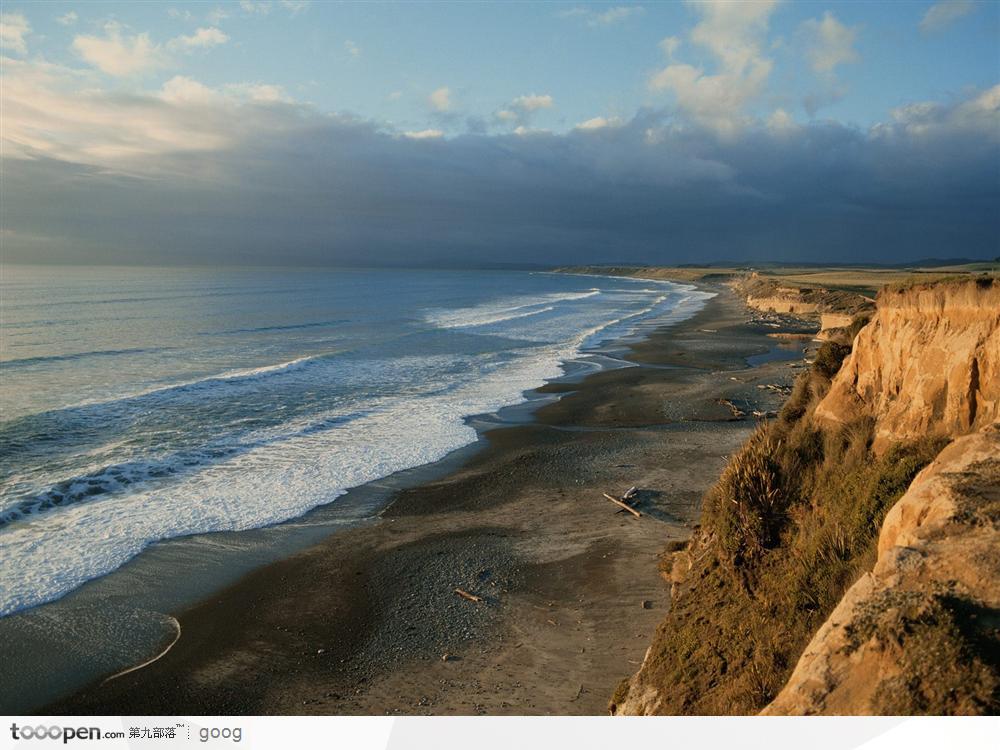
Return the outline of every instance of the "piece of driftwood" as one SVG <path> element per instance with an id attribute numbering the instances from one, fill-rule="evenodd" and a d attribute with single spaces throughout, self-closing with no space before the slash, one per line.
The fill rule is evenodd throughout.
<path id="1" fill-rule="evenodd" d="M 626 510 L 632 514 L 637 517 L 641 517 L 641 513 L 635 509 L 618 499 L 613 497 L 606 493 L 602 493 L 605 498 L 617 505 Z"/>
<path id="2" fill-rule="evenodd" d="M 636 486 L 632 486 L 623 494 L 621 499 L 626 502 L 630 501 L 638 495 L 638 489 Z"/>
<path id="3" fill-rule="evenodd" d="M 471 601 L 475 603 L 479 603 L 483 601 L 481 597 L 475 595 L 465 591 L 459 588 L 455 588 L 454 591 L 456 594 L 465 599 Z"/>

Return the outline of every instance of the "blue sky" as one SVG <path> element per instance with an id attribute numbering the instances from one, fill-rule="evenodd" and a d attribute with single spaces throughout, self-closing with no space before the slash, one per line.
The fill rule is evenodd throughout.
<path id="1" fill-rule="evenodd" d="M 218 29 L 226 41 L 172 57 L 170 62 L 115 79 L 114 85 L 124 90 L 161 85 L 175 75 L 189 76 L 211 87 L 243 82 L 277 85 L 291 97 L 329 111 L 348 112 L 384 121 L 404 129 L 440 128 L 446 132 L 464 131 L 471 116 L 492 125 L 496 114 L 520 96 L 550 96 L 553 104 L 534 110 L 531 126 L 562 131 L 594 117 L 630 117 L 639 107 L 661 107 L 673 100 L 669 90 L 651 90 L 650 78 L 669 63 L 660 43 L 669 36 L 679 40 L 675 60 L 712 70 L 713 54 L 686 37 L 700 19 L 697 8 L 680 2 L 627 4 L 541 3 L 284 3 L 277 2 L 5 3 L 7 13 L 22 13 L 32 28 L 26 40 L 30 55 L 68 66 L 87 64 L 72 44 L 76 36 L 104 36 L 108 21 L 120 22 L 124 38 L 145 33 L 155 46 L 202 29 Z M 780 108 L 799 121 L 825 117 L 866 126 L 886 118 L 889 109 L 913 101 L 959 99 L 969 88 L 987 88 L 997 82 L 1000 3 L 954 3 L 956 17 L 935 27 L 920 26 L 934 2 L 887 2 L 797 2 L 777 6 L 762 37 L 762 54 L 774 61 L 769 81 L 749 110 L 762 114 Z M 809 65 L 806 51 L 817 42 L 807 31 L 809 22 L 828 14 L 852 36 L 849 46 L 854 55 L 827 72 L 818 72 Z M 449 89 L 447 118 L 427 104 L 432 91 Z M 803 102 L 816 100 L 822 105 L 809 112 Z"/>
<path id="2" fill-rule="evenodd" d="M 516 260 L 677 262 L 704 259 L 894 260 L 923 257 L 996 257 L 1000 250 L 1000 3 L 953 0 L 934 2 L 801 2 L 701 0 L 664 3 L 336 3 L 293 0 L 187 3 L 15 2 L 4 2 L 0 24 L 2 76 L 3 245 L 8 258 L 32 262 L 193 262 L 301 263 Z"/>

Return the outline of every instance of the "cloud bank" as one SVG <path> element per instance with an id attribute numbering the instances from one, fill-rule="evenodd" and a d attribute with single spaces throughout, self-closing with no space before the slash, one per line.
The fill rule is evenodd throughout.
<path id="1" fill-rule="evenodd" d="M 124 93 L 102 88 L 98 73 L 6 57 L 3 88 L 4 252 L 6 262 L 273 264 L 546 262 L 697 262 L 714 259 L 887 262 L 924 257 L 995 257 L 1000 239 L 1000 85 L 950 102 L 919 102 L 892 110 L 884 121 L 866 130 L 826 121 L 800 125 L 778 112 L 764 122 L 740 118 L 724 129 L 684 105 L 641 111 L 630 119 L 596 117 L 563 134 L 529 131 L 444 137 L 440 130 L 407 131 L 346 114 L 329 114 L 290 100 L 279 88 L 254 82 L 217 88 L 177 75 L 156 91 Z M 745 78 L 766 61 L 754 35 L 733 37 L 726 53 L 719 49 L 724 75 Z M 526 114 L 553 105 L 547 94 L 528 94 L 514 101 Z M 730 32 L 706 27 L 697 36 L 710 49 Z M 822 63 L 848 61 L 850 46 L 839 41 Z M 430 103 L 438 109 L 452 106 L 448 89 L 438 89 Z"/>

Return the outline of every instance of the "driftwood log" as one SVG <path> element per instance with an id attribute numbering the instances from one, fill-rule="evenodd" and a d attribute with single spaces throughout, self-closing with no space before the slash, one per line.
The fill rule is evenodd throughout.
<path id="1" fill-rule="evenodd" d="M 479 603 L 483 601 L 481 597 L 475 595 L 465 591 L 459 588 L 455 588 L 454 592 L 461 597 L 472 602 Z"/>
<path id="2" fill-rule="evenodd" d="M 632 514 L 636 517 L 641 517 L 641 513 L 624 502 L 606 493 L 602 493 L 604 497 L 613 503 L 626 510 Z"/>

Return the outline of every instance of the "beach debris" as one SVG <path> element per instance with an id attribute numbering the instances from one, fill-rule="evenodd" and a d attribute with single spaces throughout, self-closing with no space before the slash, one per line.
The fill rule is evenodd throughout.
<path id="1" fill-rule="evenodd" d="M 629 502 L 633 499 L 637 497 L 638 493 L 638 488 L 635 486 L 631 486 L 621 497 L 622 501 Z"/>
<path id="2" fill-rule="evenodd" d="M 769 390 L 782 395 L 787 395 L 791 393 L 793 387 L 786 385 L 770 383 L 766 384 L 758 384 L 757 388 L 761 390 Z"/>
<path id="3" fill-rule="evenodd" d="M 483 601 L 482 597 L 477 596 L 459 588 L 455 588 L 454 592 L 462 598 L 475 603 L 480 603 Z"/>
<path id="4" fill-rule="evenodd" d="M 606 493 L 602 493 L 604 497 L 613 503 L 626 510 L 636 517 L 641 517 L 641 513 L 626 503 Z"/>
<path id="5" fill-rule="evenodd" d="M 641 605 L 642 609 L 647 610 L 652 609 L 653 603 L 651 600 L 642 600 Z"/>
<path id="6" fill-rule="evenodd" d="M 718 402 L 722 405 L 727 406 L 730 410 L 734 419 L 738 420 L 742 419 L 746 416 L 745 412 L 738 407 L 730 399 L 719 399 Z"/>

